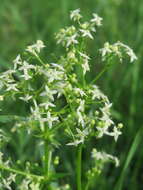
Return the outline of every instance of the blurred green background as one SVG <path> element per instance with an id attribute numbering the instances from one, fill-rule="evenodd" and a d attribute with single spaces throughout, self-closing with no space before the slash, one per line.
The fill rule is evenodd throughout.
<path id="1" fill-rule="evenodd" d="M 52 56 L 52 54 L 60 55 L 62 51 L 58 45 L 57 47 L 54 37 L 54 33 L 58 31 L 60 28 L 70 24 L 69 14 L 70 10 L 80 8 L 85 20 L 91 17 L 92 12 L 98 13 L 103 19 L 103 26 L 98 31 L 95 41 L 89 44 L 89 52 L 92 57 L 92 63 L 93 72 L 91 72 L 91 77 L 100 70 L 99 62 L 96 58 L 97 54 L 97 49 L 102 47 L 104 42 L 108 41 L 113 43 L 119 40 L 133 48 L 139 59 L 133 64 L 128 63 L 120 64 L 115 64 L 102 78 L 98 83 L 103 91 L 113 103 L 113 118 L 119 122 L 122 121 L 124 125 L 123 134 L 116 144 L 112 141 L 105 140 L 106 144 L 102 142 L 101 147 L 110 153 L 117 155 L 120 159 L 120 168 L 106 167 L 103 174 L 97 179 L 96 188 L 98 190 L 143 190 L 143 166 L 142 162 L 143 158 L 143 150 L 142 146 L 143 132 L 143 69 L 142 65 L 143 39 L 143 1 L 139 0 L 0 0 L 0 72 L 10 67 L 12 63 L 12 61 L 27 45 L 32 43 L 39 39 L 43 40 L 47 46 L 47 58 Z M 17 154 L 16 145 L 17 143 L 12 145 L 14 151 L 19 157 L 23 158 L 23 151 L 27 144 L 28 139 L 23 135 L 14 138 L 19 144 L 19 151 Z M 24 108 L 21 108 L 19 112 L 23 113 Z M 65 160 L 69 158 L 66 154 L 65 156 Z M 10 104 L 7 108 L 11 109 Z"/>

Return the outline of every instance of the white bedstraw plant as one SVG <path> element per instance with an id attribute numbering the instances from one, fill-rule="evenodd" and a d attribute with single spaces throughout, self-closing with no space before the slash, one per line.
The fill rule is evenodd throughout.
<path id="1" fill-rule="evenodd" d="M 82 172 L 82 150 L 86 148 L 87 143 L 90 143 L 91 138 L 99 139 L 106 135 L 113 138 L 116 142 L 121 132 L 122 124 L 115 124 L 112 118 L 110 110 L 112 105 L 108 98 L 100 89 L 96 83 L 104 72 L 112 63 L 112 58 L 116 57 L 119 62 L 123 62 L 125 57 L 129 58 L 129 62 L 133 62 L 137 58 L 132 49 L 120 42 L 114 43 L 112 46 L 109 42 L 105 42 L 104 47 L 100 49 L 97 53 L 101 54 L 101 60 L 103 60 L 105 66 L 95 77 L 91 83 L 87 83 L 86 78 L 87 72 L 90 72 L 90 57 L 86 52 L 86 43 L 88 39 L 93 40 L 96 35 L 96 31 L 102 24 L 102 18 L 96 14 L 87 22 L 81 21 L 82 17 L 79 9 L 71 11 L 70 17 L 73 22 L 73 25 L 60 30 L 56 35 L 57 43 L 62 45 L 65 49 L 65 53 L 55 62 L 44 61 L 40 53 L 46 46 L 40 39 L 33 45 L 28 46 L 25 50 L 24 54 L 18 55 L 13 62 L 14 67 L 0 74 L 0 102 L 6 102 L 8 97 L 11 97 L 15 103 L 20 101 L 28 107 L 27 115 L 15 122 L 11 131 L 19 132 L 21 128 L 27 130 L 28 135 L 33 135 L 38 138 L 43 146 L 43 157 L 41 161 L 43 167 L 38 175 L 29 170 L 22 171 L 16 167 L 14 162 L 8 160 L 1 151 L 0 158 L 1 179 L 0 188 L 3 190 L 5 189 L 12 190 L 12 186 L 19 190 L 60 190 L 64 189 L 71 190 L 72 188 L 71 184 L 63 184 L 57 179 L 56 166 L 54 157 L 51 157 L 56 149 L 66 146 L 73 147 L 77 151 L 76 164 L 76 179 L 77 190 L 89 189 L 92 182 L 92 178 L 101 172 L 105 163 L 110 161 L 114 162 L 117 167 L 120 164 L 117 158 L 102 151 L 97 151 L 94 146 L 91 152 L 91 157 L 92 167 L 86 172 Z M 0 146 L 8 139 L 4 136 L 3 129 L 0 129 Z M 87 182 L 82 182 L 82 176 L 86 173 Z M 6 113 L 1 110 L 2 115 Z M 31 167 L 34 164 L 30 163 Z M 16 117 L 18 118 L 18 113 Z"/>

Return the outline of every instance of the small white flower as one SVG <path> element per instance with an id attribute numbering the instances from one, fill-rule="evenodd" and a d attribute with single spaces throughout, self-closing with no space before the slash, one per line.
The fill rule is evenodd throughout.
<path id="1" fill-rule="evenodd" d="M 43 71 L 44 73 L 48 78 L 48 82 L 50 83 L 56 80 L 56 81 L 59 80 L 63 80 L 64 72 L 63 71 L 59 71 L 55 69 L 50 69 L 47 71 Z"/>
<path id="2" fill-rule="evenodd" d="M 93 15 L 93 19 L 91 19 L 91 23 L 92 22 L 96 23 L 97 26 L 101 26 L 102 25 L 101 21 L 104 20 L 96 14 L 94 12 Z"/>
<path id="3" fill-rule="evenodd" d="M 92 95 L 92 100 L 97 99 L 95 98 L 100 99 L 101 99 L 101 98 L 107 102 L 109 102 L 107 96 L 104 95 L 101 91 L 97 85 L 93 85 L 92 88 L 94 89 L 90 90 L 90 91 Z"/>
<path id="4" fill-rule="evenodd" d="M 45 92 L 44 90 L 40 95 L 41 96 L 46 96 L 53 101 L 54 101 L 54 99 L 53 95 L 57 93 L 57 90 L 54 90 L 50 89 L 46 84 L 45 88 Z"/>
<path id="5" fill-rule="evenodd" d="M 53 125 L 54 120 L 55 121 L 58 121 L 58 117 L 51 116 L 51 114 L 48 110 L 47 115 L 47 117 L 46 118 L 42 118 L 43 123 L 44 122 L 48 122 L 48 127 L 51 129 Z"/>
<path id="6" fill-rule="evenodd" d="M 80 104 L 77 110 L 81 112 L 84 112 L 85 104 L 85 100 L 80 99 Z"/>
<path id="7" fill-rule="evenodd" d="M 74 34 L 74 35 L 67 37 L 67 43 L 66 47 L 68 47 L 72 44 L 78 44 L 78 41 L 76 40 L 77 34 Z"/>
<path id="8" fill-rule="evenodd" d="M 83 143 L 85 139 L 88 135 L 89 133 L 89 130 L 87 128 L 81 131 L 79 128 L 76 128 L 76 130 L 78 134 L 76 136 L 81 139 L 79 140 L 82 140 Z"/>
<path id="9" fill-rule="evenodd" d="M 30 186 L 31 190 L 40 190 L 40 184 L 38 183 L 31 183 Z"/>
<path id="10" fill-rule="evenodd" d="M 82 65 L 83 71 L 84 76 L 88 70 L 89 71 L 90 71 L 90 67 L 89 66 L 87 58 L 86 61 L 85 59 Z"/>
<path id="11" fill-rule="evenodd" d="M 83 143 L 83 141 L 81 140 L 74 140 L 74 142 L 68 143 L 65 145 L 72 146 L 79 146 L 77 145 Z"/>
<path id="12" fill-rule="evenodd" d="M 112 52 L 111 47 L 109 43 L 110 42 L 106 42 L 105 44 L 104 42 L 104 47 L 100 49 L 101 54 L 103 58 L 104 60 L 104 58 L 107 54 Z"/>
<path id="13" fill-rule="evenodd" d="M 8 82 L 13 82 L 14 81 L 11 76 L 13 76 L 11 75 L 17 71 L 11 69 L 7 71 L 6 71 L 2 73 L 1 72 L 0 79 L 6 80 L 4 81 Z"/>
<path id="14" fill-rule="evenodd" d="M 90 57 L 84 53 L 80 52 L 79 51 L 80 57 L 81 55 L 84 59 L 89 60 L 90 60 Z"/>
<path id="15" fill-rule="evenodd" d="M 110 103 L 110 104 L 105 102 L 105 103 L 104 107 L 99 110 L 101 110 L 103 114 L 110 114 L 110 108 L 112 107 L 112 103 Z"/>
<path id="16" fill-rule="evenodd" d="M 74 89 L 75 93 L 80 94 L 81 97 L 86 96 L 85 92 L 81 89 L 79 88 L 74 88 L 73 91 Z"/>
<path id="17" fill-rule="evenodd" d="M 23 97 L 20 97 L 18 98 L 24 101 L 27 102 L 33 97 L 27 94 Z"/>
<path id="18" fill-rule="evenodd" d="M 34 98 L 33 102 L 34 104 L 34 108 L 32 107 L 30 107 L 31 112 L 33 117 L 34 117 L 35 120 L 40 120 L 41 118 L 40 110 L 38 105 L 37 104 L 36 100 Z"/>
<path id="19" fill-rule="evenodd" d="M 40 40 L 36 40 L 38 41 L 34 44 L 27 47 L 26 51 L 27 51 L 35 55 L 36 57 L 38 52 L 39 54 L 42 48 L 43 49 L 45 47 L 44 43 Z"/>
<path id="20" fill-rule="evenodd" d="M 26 61 L 23 61 L 22 66 L 17 70 L 25 70 L 36 69 L 36 67 L 35 66 L 30 64 Z"/>
<path id="21" fill-rule="evenodd" d="M 6 84 L 7 88 L 6 91 L 12 91 L 10 90 L 14 91 L 18 91 L 17 87 L 16 89 L 17 85 L 18 84 L 11 83 L 10 84 Z"/>
<path id="22" fill-rule="evenodd" d="M 121 47 L 124 47 L 125 49 L 126 54 L 130 57 L 130 62 L 132 62 L 138 59 L 137 58 L 137 57 L 133 51 L 130 47 L 120 42 L 115 43 Z"/>
<path id="23" fill-rule="evenodd" d="M 44 107 L 47 111 L 49 108 L 50 107 L 55 107 L 55 105 L 53 103 L 49 102 L 45 102 L 43 103 L 42 103 L 38 106 Z"/>
<path id="24" fill-rule="evenodd" d="M 80 9 L 76 9 L 76 10 L 71 11 L 70 17 L 72 21 L 73 19 L 75 21 L 81 19 L 79 18 L 83 18 L 82 17 L 80 13 Z"/>
<path id="25" fill-rule="evenodd" d="M 116 167 L 120 166 L 119 165 L 119 161 L 117 157 L 111 155 L 104 152 L 99 152 L 94 148 L 92 151 L 91 155 L 92 157 L 93 158 L 97 160 L 101 160 L 103 163 L 106 162 L 111 161 L 115 162 Z"/>
<path id="26" fill-rule="evenodd" d="M 13 60 L 14 66 L 14 70 L 15 68 L 16 70 L 18 65 L 22 65 L 22 60 L 20 54 L 15 58 L 17 59 Z"/>
<path id="27" fill-rule="evenodd" d="M 98 130 L 98 136 L 96 137 L 100 138 L 103 137 L 104 134 L 108 134 L 108 130 L 109 126 L 108 125 L 104 125 L 104 127 L 99 127 L 101 126 L 95 128 Z"/>
<path id="28" fill-rule="evenodd" d="M 113 132 L 109 132 L 111 133 L 109 135 L 114 137 L 114 140 L 117 141 L 120 134 L 121 136 L 122 132 L 121 131 L 116 128 L 118 127 L 114 127 Z"/>
<path id="29" fill-rule="evenodd" d="M 137 60 L 137 56 L 135 54 L 132 49 L 128 49 L 127 52 L 127 56 L 128 54 L 130 58 L 130 62 L 132 62 L 136 60 Z"/>
<path id="30" fill-rule="evenodd" d="M 29 190 L 29 184 L 32 182 L 28 179 L 24 179 L 20 185 L 18 186 L 20 186 L 20 190 Z"/>
<path id="31" fill-rule="evenodd" d="M 51 63 L 52 66 L 59 69 L 60 70 L 65 71 L 64 67 L 60 65 L 55 63 Z"/>
<path id="32" fill-rule="evenodd" d="M 35 48 L 38 53 L 40 53 L 41 49 L 43 49 L 45 46 L 43 42 L 44 41 L 38 40 L 37 41 L 35 45 Z"/>
<path id="33" fill-rule="evenodd" d="M 81 29 L 80 28 L 80 32 L 81 32 L 83 37 L 89 37 L 87 38 L 93 39 L 93 37 L 89 30 Z"/>
<path id="34" fill-rule="evenodd" d="M 80 104 L 78 108 L 77 109 L 78 123 L 81 124 L 82 127 L 85 127 L 85 123 L 84 118 L 82 114 L 83 111 L 84 113 L 85 101 L 86 100 L 80 100 Z"/>

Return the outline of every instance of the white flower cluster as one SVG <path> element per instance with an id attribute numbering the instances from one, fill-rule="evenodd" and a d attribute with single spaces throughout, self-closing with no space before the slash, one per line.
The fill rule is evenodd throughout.
<path id="1" fill-rule="evenodd" d="M 12 173 L 9 175 L 10 176 L 5 179 L 3 178 L 0 185 L 1 188 L 5 188 L 9 190 L 12 190 L 11 184 L 13 183 L 11 182 L 15 182 L 16 174 L 12 174 Z"/>
<path id="2" fill-rule="evenodd" d="M 110 56 L 113 55 L 117 56 L 121 62 L 122 62 L 122 61 L 124 57 L 124 52 L 128 57 L 129 55 L 130 61 L 131 62 L 132 62 L 138 59 L 137 58 L 137 57 L 133 51 L 130 47 L 120 42 L 117 42 L 111 45 L 111 44 L 108 43 L 110 42 L 107 42 L 103 45 L 105 46 L 101 49 L 100 50 L 102 57 L 103 61 Z"/>
<path id="3" fill-rule="evenodd" d="M 95 14 L 93 14 L 93 18 L 88 22 L 81 23 L 80 9 L 71 12 L 70 16 L 73 21 L 77 21 L 76 25 L 61 29 L 59 33 L 56 35 L 57 43 L 61 43 L 66 48 L 66 54 L 61 56 L 56 62 L 48 63 L 41 60 L 40 53 L 45 46 L 41 40 L 37 40 L 36 44 L 31 45 L 26 48 L 26 51 L 30 53 L 23 56 L 19 54 L 13 62 L 13 68 L 0 74 L 0 86 L 1 92 L 0 97 L 0 101 L 4 101 L 8 95 L 14 99 L 16 103 L 17 100 L 22 104 L 26 104 L 28 112 L 24 119 L 19 119 L 14 127 L 14 131 L 16 131 L 23 127 L 27 129 L 28 133 L 36 131 L 36 136 L 40 137 L 40 141 L 48 142 L 53 149 L 66 140 L 67 145 L 76 147 L 87 143 L 93 136 L 98 139 L 106 135 L 112 136 L 116 142 L 121 132 L 122 124 L 115 125 L 114 121 L 112 119 L 110 110 L 112 105 L 106 95 L 104 95 L 97 85 L 88 84 L 85 77 L 86 73 L 90 70 L 89 62 L 90 58 L 86 52 L 85 42 L 87 38 L 93 39 L 93 32 L 97 32 L 95 28 L 102 25 L 102 18 Z M 129 57 L 131 62 L 137 59 L 137 58 L 132 49 L 120 42 L 111 45 L 107 42 L 101 50 L 100 50 L 103 60 L 111 56 L 116 55 L 122 61 L 125 53 Z M 118 165 L 118 159 L 104 152 L 98 152 L 93 148 L 92 157 L 97 161 L 103 164 L 108 161 L 114 161 L 117 167 Z M 39 184 L 29 178 L 25 178 L 21 183 L 20 190 L 39 190 L 40 188 Z M 15 181 L 15 176 L 11 175 L 7 180 L 3 180 L 4 187 L 10 190 L 11 183 Z M 4 169 L 1 164 L 5 167 L 10 164 L 7 162 L 3 162 L 3 154 L 0 152 L 0 169 Z M 4 139 L 0 129 L 0 146 Z M 58 189 L 70 189 L 69 185 L 64 185 Z"/>
<path id="4" fill-rule="evenodd" d="M 42 49 L 46 46 L 44 45 L 43 41 L 39 40 L 36 40 L 38 41 L 34 44 L 27 47 L 26 51 L 29 52 L 34 55 L 37 56 L 37 54 L 39 54 L 41 50 Z"/>
<path id="5" fill-rule="evenodd" d="M 99 152 L 94 148 L 92 151 L 92 158 L 96 160 L 98 160 L 104 163 L 110 161 L 115 162 L 116 167 L 120 166 L 119 165 L 119 161 L 117 157 L 111 155 L 104 152 Z"/>
<path id="6" fill-rule="evenodd" d="M 19 185 L 19 190 L 40 190 L 40 184 L 38 183 L 33 182 L 32 179 L 29 178 L 25 179 L 27 178 L 23 179 L 22 183 Z"/>
<path id="7" fill-rule="evenodd" d="M 92 32 L 96 32 L 96 26 L 98 27 L 102 25 L 101 20 L 102 22 L 102 18 L 97 15 L 98 14 L 93 14 L 93 18 L 88 22 L 83 22 L 85 23 L 78 22 L 79 26 L 77 29 L 75 26 L 71 26 L 65 29 L 61 29 L 59 33 L 56 35 L 57 43 L 61 43 L 64 47 L 70 48 L 69 47 L 77 44 L 78 46 L 79 42 L 79 40 L 82 36 L 83 39 L 86 38 L 94 39 Z M 71 11 L 70 18 L 74 21 L 80 21 L 82 17 L 80 13 L 80 9 L 76 9 L 78 10 Z"/>

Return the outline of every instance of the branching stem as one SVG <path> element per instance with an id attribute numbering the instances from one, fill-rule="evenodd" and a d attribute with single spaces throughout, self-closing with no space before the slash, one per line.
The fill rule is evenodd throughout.
<path id="1" fill-rule="evenodd" d="M 77 190 L 82 190 L 81 175 L 82 160 L 82 145 L 79 145 L 77 148 Z"/>

